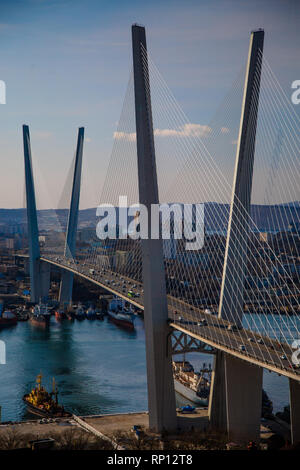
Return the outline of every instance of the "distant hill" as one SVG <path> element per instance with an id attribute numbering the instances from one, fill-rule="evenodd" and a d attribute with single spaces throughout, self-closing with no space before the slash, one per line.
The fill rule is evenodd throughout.
<path id="1" fill-rule="evenodd" d="M 251 216 L 255 224 L 260 231 L 269 230 L 286 230 L 290 224 L 299 225 L 300 219 L 300 201 L 296 201 L 279 205 L 251 205 Z M 224 231 L 227 229 L 229 210 L 229 205 L 213 202 L 209 202 L 205 204 L 205 222 L 206 230 L 213 231 Z M 59 209 L 57 210 L 49 209 L 38 211 L 39 229 L 48 229 L 59 224 L 63 228 L 67 225 L 68 209 Z M 0 232 L 1 230 L 1 225 L 13 225 L 26 223 L 26 209 L 0 209 Z M 96 213 L 96 208 L 90 208 L 79 211 L 79 227 L 95 226 L 97 222 Z"/>

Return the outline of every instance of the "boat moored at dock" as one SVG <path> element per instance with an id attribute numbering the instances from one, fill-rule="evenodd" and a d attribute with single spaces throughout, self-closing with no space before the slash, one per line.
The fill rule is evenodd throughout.
<path id="1" fill-rule="evenodd" d="M 1 314 L 0 319 L 0 329 L 5 328 L 9 328 L 7 327 L 13 326 L 17 324 L 17 317 L 13 312 L 9 310 L 6 310 Z"/>
<path id="2" fill-rule="evenodd" d="M 51 315 L 47 305 L 45 304 L 40 303 L 36 305 L 35 305 L 33 309 L 32 313 L 30 317 L 30 321 L 33 325 L 38 326 L 44 327 L 49 326 L 50 322 Z"/>
<path id="3" fill-rule="evenodd" d="M 173 368 L 174 384 L 176 392 L 183 396 L 193 403 L 203 406 L 208 406 L 212 370 L 210 364 L 206 367 L 205 363 L 199 372 L 195 372 L 193 366 L 189 361 L 184 360 L 182 361 L 173 361 Z"/>
<path id="4" fill-rule="evenodd" d="M 108 315 L 110 320 L 114 323 L 125 328 L 133 330 L 134 328 L 134 318 L 133 313 L 130 308 L 125 306 L 124 300 L 116 297 L 110 303 L 108 309 Z"/>
<path id="5" fill-rule="evenodd" d="M 49 393 L 42 385 L 42 375 L 38 374 L 36 381 L 36 387 L 32 389 L 30 393 L 23 396 L 23 401 L 26 403 L 28 411 L 32 414 L 39 416 L 51 418 L 66 417 L 72 417 L 71 413 L 67 412 L 62 405 L 58 404 L 58 392 L 54 378 L 53 381 L 53 385 L 52 392 Z"/>

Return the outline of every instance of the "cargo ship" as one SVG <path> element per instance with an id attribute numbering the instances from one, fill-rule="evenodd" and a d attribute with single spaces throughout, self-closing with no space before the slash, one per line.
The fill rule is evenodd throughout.
<path id="1" fill-rule="evenodd" d="M 174 384 L 176 392 L 188 399 L 191 402 L 201 406 L 208 406 L 211 378 L 212 371 L 210 363 L 207 367 L 204 363 L 201 370 L 197 373 L 190 362 L 184 360 L 182 361 L 173 361 L 173 370 Z"/>
<path id="2" fill-rule="evenodd" d="M 204 363 L 198 374 L 195 372 L 192 364 L 184 359 L 183 361 L 173 361 L 173 372 L 175 391 L 193 403 L 199 406 L 208 406 L 210 390 L 212 369 L 210 364 L 207 365 Z M 265 418 L 272 418 L 273 414 L 273 405 L 266 392 L 262 389 L 262 405 L 261 416 Z"/>
<path id="3" fill-rule="evenodd" d="M 72 417 L 71 413 L 67 412 L 62 405 L 58 405 L 58 397 L 57 399 L 58 392 L 57 388 L 55 384 L 55 380 L 53 378 L 53 387 L 52 392 L 49 393 L 42 385 L 42 375 L 38 374 L 36 381 L 36 386 L 32 389 L 30 393 L 23 396 L 23 401 L 26 403 L 28 411 L 33 414 L 38 416 L 50 418 L 67 417 Z"/>
<path id="4" fill-rule="evenodd" d="M 16 325 L 17 323 L 17 317 L 13 312 L 9 310 L 5 310 L 0 316 L 0 329 L 5 328 Z"/>
<path id="5" fill-rule="evenodd" d="M 114 323 L 125 328 L 133 330 L 134 328 L 134 317 L 130 307 L 125 307 L 125 304 L 123 300 L 119 298 L 114 298 L 110 303 L 108 309 L 108 315 L 110 320 Z"/>
<path id="6" fill-rule="evenodd" d="M 45 304 L 40 303 L 36 305 L 35 305 L 33 309 L 32 313 L 30 317 L 30 322 L 34 325 L 44 327 L 48 326 L 50 323 L 50 316 L 51 316 L 47 305 Z"/>

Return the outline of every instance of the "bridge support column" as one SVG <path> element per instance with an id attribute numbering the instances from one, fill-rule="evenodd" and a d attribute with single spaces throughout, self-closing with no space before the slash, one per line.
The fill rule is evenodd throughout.
<path id="1" fill-rule="evenodd" d="M 78 135 L 76 153 L 72 191 L 71 200 L 65 244 L 64 256 L 67 258 L 74 258 L 76 251 L 76 239 L 78 220 L 78 215 L 80 195 L 82 161 L 84 134 L 84 127 L 78 129 Z M 69 304 L 72 299 L 73 277 L 73 273 L 65 271 L 62 271 L 61 283 L 60 285 L 59 302 L 62 304 Z"/>
<path id="2" fill-rule="evenodd" d="M 59 300 L 60 304 L 65 305 L 69 304 L 70 303 L 72 299 L 73 281 L 73 273 L 62 269 L 61 274 L 61 279 L 59 296 Z"/>
<path id="3" fill-rule="evenodd" d="M 138 168 L 139 192 L 139 201 L 148 209 L 148 229 L 149 239 L 141 239 L 144 292 L 144 310 L 146 345 L 147 376 L 149 419 L 149 427 L 159 432 L 165 429 L 170 431 L 176 429 L 177 423 L 174 385 L 172 369 L 172 362 L 170 332 L 168 325 L 168 311 L 165 280 L 162 239 L 151 239 L 151 205 L 159 203 L 156 168 L 149 77 L 146 48 L 146 36 L 144 27 L 133 25 L 132 30 L 134 77 L 136 127 Z"/>
<path id="4" fill-rule="evenodd" d="M 38 236 L 38 230 L 37 215 L 35 195 L 33 174 L 31 152 L 29 127 L 27 125 L 23 125 L 23 135 L 24 157 L 25 175 L 26 197 L 27 217 L 29 252 L 29 266 L 30 280 L 31 302 L 39 302 L 41 294 L 39 270 L 39 264 L 40 252 Z"/>
<path id="5" fill-rule="evenodd" d="M 223 351 L 217 351 L 214 360 L 214 364 L 212 376 L 211 387 L 211 391 L 209 401 L 209 406 L 208 411 L 210 423 L 212 428 L 223 432 L 227 430 L 227 416 L 225 376 L 225 355 Z"/>
<path id="6" fill-rule="evenodd" d="M 291 432 L 291 439 L 293 444 L 300 443 L 300 382 L 289 378 L 290 398 L 290 410 Z"/>
<path id="7" fill-rule="evenodd" d="M 264 32 L 260 30 L 251 33 L 250 43 L 247 66 L 237 149 L 231 202 L 228 226 L 219 308 L 219 318 L 223 318 L 241 327 L 244 305 L 244 287 L 247 264 L 247 256 L 249 229 L 250 207 L 252 184 L 258 105 L 260 85 L 261 67 L 264 36 Z M 225 388 L 229 382 L 226 378 L 224 387 L 225 366 L 226 360 L 219 359 L 223 355 L 217 355 L 214 383 L 211 388 L 210 407 L 210 414 L 212 421 L 217 427 L 228 431 L 229 420 L 228 413 L 233 405 L 227 401 L 231 395 L 226 392 L 227 400 L 226 408 L 227 422 L 226 429 L 224 425 L 224 405 L 220 402 L 224 400 Z M 243 433 L 244 426 L 241 421 L 240 433 Z M 247 370 L 247 363 L 242 361 L 242 365 Z M 219 386 L 219 390 L 214 389 Z"/>
<path id="8" fill-rule="evenodd" d="M 262 402 L 262 385 L 263 369 L 228 354 L 225 354 L 225 370 L 226 392 L 227 431 L 230 439 L 242 442 L 247 442 L 251 440 L 258 442 L 260 437 L 260 426 Z"/>
<path id="9" fill-rule="evenodd" d="M 48 299 L 50 286 L 50 278 L 51 268 L 49 263 L 44 262 L 40 261 L 39 266 L 40 286 L 40 296 L 42 301 L 46 301 Z"/>
<path id="10" fill-rule="evenodd" d="M 24 258 L 24 271 L 25 275 L 30 275 L 30 260 L 28 258 Z"/>

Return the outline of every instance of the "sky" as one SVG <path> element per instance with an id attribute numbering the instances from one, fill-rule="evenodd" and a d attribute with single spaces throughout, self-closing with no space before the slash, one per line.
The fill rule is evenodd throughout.
<path id="1" fill-rule="evenodd" d="M 37 202 L 40 208 L 56 206 L 75 151 L 77 128 L 85 126 L 84 166 L 86 187 L 81 199 L 81 208 L 97 206 L 113 146 L 113 136 L 117 126 L 132 64 L 131 49 L 131 24 L 136 22 L 146 26 L 148 49 L 155 64 L 191 123 L 206 127 L 246 62 L 250 31 L 262 27 L 266 32 L 264 52 L 285 93 L 290 97 L 292 81 L 300 78 L 300 2 L 291 0 L 184 0 L 153 0 L 146 2 L 131 0 L 0 0 L 0 79 L 6 83 L 6 104 L 0 104 L 0 207 L 14 208 L 23 206 L 24 176 L 22 141 L 22 123 L 30 126 L 33 161 L 38 192 L 46 191 L 47 197 Z M 300 104 L 294 111 L 300 116 Z"/>

